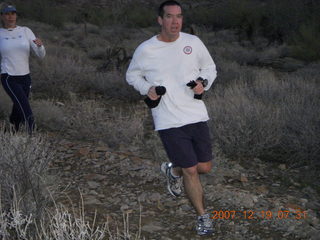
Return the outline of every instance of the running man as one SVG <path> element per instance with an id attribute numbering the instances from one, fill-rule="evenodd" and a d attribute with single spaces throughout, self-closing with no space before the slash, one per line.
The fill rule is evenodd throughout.
<path id="1" fill-rule="evenodd" d="M 209 214 L 205 212 L 203 188 L 200 181 L 199 174 L 209 172 L 212 168 L 212 147 L 208 127 L 206 122 L 209 118 L 205 104 L 198 96 L 209 89 L 217 75 L 215 65 L 207 49 L 201 40 L 196 36 L 181 32 L 183 18 L 181 5 L 176 1 L 165 1 L 160 6 L 158 12 L 158 22 L 162 28 L 159 34 L 144 42 L 136 49 L 126 75 L 127 82 L 143 95 L 147 95 L 151 100 L 156 101 L 161 97 L 158 105 L 152 108 L 152 113 L 155 129 L 159 134 L 170 161 L 161 165 L 161 170 L 167 178 L 167 187 L 170 193 L 177 198 L 182 192 L 182 182 L 186 193 L 197 213 L 196 230 L 199 235 L 209 235 L 213 233 L 213 224 Z M 164 95 L 160 96 L 157 90 L 158 85 L 166 88 Z M 193 88 L 186 85 L 193 79 Z"/>

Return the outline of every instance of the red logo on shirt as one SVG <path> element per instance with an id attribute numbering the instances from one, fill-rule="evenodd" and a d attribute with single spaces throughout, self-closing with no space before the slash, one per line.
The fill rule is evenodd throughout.
<path id="1" fill-rule="evenodd" d="M 190 46 L 186 46 L 183 48 L 183 52 L 188 55 L 192 53 L 192 47 Z"/>

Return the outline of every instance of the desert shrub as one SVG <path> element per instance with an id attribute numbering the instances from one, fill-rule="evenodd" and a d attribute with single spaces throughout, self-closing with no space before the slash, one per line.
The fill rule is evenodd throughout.
<path id="1" fill-rule="evenodd" d="M 102 7 L 97 4 L 96 5 L 88 2 L 85 2 L 77 6 L 78 10 L 73 12 L 69 19 L 77 23 L 82 23 L 87 22 L 96 25 L 100 26 L 121 25 L 133 27 L 144 27 L 149 26 L 155 23 L 154 19 L 155 11 L 150 13 L 150 8 L 144 3 L 142 4 L 136 1 L 135 2 L 124 0 L 114 1 L 110 2 L 110 6 Z"/>
<path id="2" fill-rule="evenodd" d="M 241 81 L 235 82 L 224 89 L 222 87 L 214 89 L 215 93 L 211 104 L 209 103 L 211 115 L 213 119 L 212 125 L 214 130 L 213 133 L 214 137 L 224 151 L 230 156 L 238 157 L 245 156 L 252 156 L 261 154 L 269 148 L 271 149 L 279 143 L 278 132 L 282 125 L 277 109 L 270 103 L 261 96 L 259 98 L 255 95 L 255 91 L 258 86 L 254 87 L 254 83 L 248 83 Z M 270 73 L 263 73 L 268 75 L 263 79 L 273 78 L 275 77 Z M 276 119 L 280 121 L 278 126 L 274 124 L 274 123 Z M 269 92 L 264 95 L 268 96 Z"/>
<path id="3" fill-rule="evenodd" d="M 102 95 L 107 99 L 115 99 L 122 100 L 128 102 L 135 102 L 142 98 L 139 93 L 132 87 L 126 82 L 125 78 L 122 74 L 117 71 L 110 71 L 108 72 L 98 72 L 92 75 L 92 77 L 88 79 L 86 83 L 82 85 L 83 89 L 82 92 L 90 93 L 91 92 Z"/>
<path id="4" fill-rule="evenodd" d="M 0 142 L 0 149 L 1 153 L 0 160 L 0 173 L 1 195 L 1 201 L 3 209 L 9 209 L 14 199 L 14 192 L 16 198 L 20 203 L 22 211 L 26 214 L 31 214 L 37 217 L 41 215 L 44 208 L 48 202 L 47 199 L 48 196 L 45 188 L 48 165 L 54 158 L 54 152 L 50 147 L 49 143 L 45 136 L 37 133 L 32 136 L 23 133 L 14 135 L 10 132 L 3 133 L 3 127 L 1 127 Z"/>
<path id="5" fill-rule="evenodd" d="M 139 223 L 139 229 L 135 232 L 130 228 L 129 221 L 129 213 L 123 213 L 123 225 L 120 231 L 118 226 L 114 230 L 109 222 L 97 224 L 95 218 L 88 220 L 86 214 L 84 205 L 80 206 L 78 210 L 73 209 L 71 210 L 61 204 L 55 204 L 54 208 L 49 209 L 42 214 L 38 222 L 32 214 L 25 214 L 20 207 L 19 201 L 15 199 L 9 211 L 4 210 L 0 205 L 0 238 L 4 240 L 9 240 L 13 239 L 18 240 L 64 240 L 68 239 L 73 240 L 102 240 L 107 239 L 111 240 L 126 239 L 128 240 L 133 239 L 135 240 L 144 239 L 141 235 L 141 216 Z"/>
<path id="6" fill-rule="evenodd" d="M 17 7 L 20 15 L 23 17 L 29 18 L 37 21 L 46 23 L 52 25 L 56 27 L 61 28 L 66 20 L 68 15 L 69 9 L 65 9 L 60 7 L 57 7 L 55 3 L 53 1 L 45 0 L 33 0 L 28 2 L 24 1 L 17 1 Z"/>
<path id="7" fill-rule="evenodd" d="M 319 86 L 316 81 L 292 77 L 278 79 L 271 73 L 267 71 L 261 71 L 257 73 L 255 81 L 250 83 L 242 81 L 234 82 L 226 87 L 218 86 L 214 90 L 214 95 L 209 101 L 209 110 L 213 120 L 211 123 L 214 138 L 224 152 L 230 157 L 247 158 L 258 157 L 265 160 L 285 162 L 294 166 L 306 164 L 310 166 L 314 166 L 318 164 L 317 160 L 319 152 L 318 148 L 319 142 L 319 108 L 315 106 L 319 105 Z"/>
<path id="8" fill-rule="evenodd" d="M 152 8 L 148 7 L 145 3 L 141 4 L 132 3 L 128 5 L 127 5 L 123 12 L 124 20 L 124 25 L 131 27 L 140 28 L 152 26 L 156 24 L 156 8 Z"/>
<path id="9" fill-rule="evenodd" d="M 39 99 L 41 100 L 36 100 L 31 103 L 35 120 L 37 128 L 40 132 L 41 130 L 50 131 L 62 131 L 66 123 L 66 117 L 64 113 L 64 107 L 65 105 L 61 102 L 56 101 L 52 100 L 47 100 Z"/>
<path id="10" fill-rule="evenodd" d="M 12 101 L 11 100 L 7 94 L 4 90 L 2 86 L 0 86 L 0 103 L 1 101 L 0 108 L 0 119 L 9 119 L 9 115 L 11 110 L 12 105 Z"/>
<path id="11" fill-rule="evenodd" d="M 284 81 L 288 83 L 287 89 L 285 89 L 287 92 L 284 103 L 282 107 L 283 108 L 285 123 L 282 141 L 283 146 L 290 152 L 290 158 L 295 166 L 307 165 L 312 167 L 319 168 L 320 166 L 319 157 L 320 151 L 319 147 L 320 141 L 319 135 L 320 131 L 320 112 L 318 107 L 320 102 L 319 85 L 319 76 L 310 79 L 307 75 L 300 76 L 295 74 L 284 76 Z"/>
<path id="12" fill-rule="evenodd" d="M 309 81 L 313 79 L 314 81 L 319 83 L 320 81 L 320 62 L 316 62 L 309 64 L 304 67 L 299 69 L 290 75 L 294 75 L 297 78 L 304 80 L 309 80 Z"/>
<path id="13" fill-rule="evenodd" d="M 86 59 L 83 53 L 67 48 L 47 46 L 47 51 L 48 53 L 45 59 L 41 62 L 36 63 L 36 59 L 32 59 L 33 94 L 36 97 L 56 98 L 61 99 L 69 97 L 69 92 L 78 92 L 81 84 L 89 78 L 90 74 L 96 68 L 86 63 Z"/>
<path id="14" fill-rule="evenodd" d="M 101 64 L 97 64 L 97 71 L 101 72 L 112 71 L 116 70 L 117 71 L 121 72 L 125 72 L 129 64 L 131 57 L 132 56 L 128 56 L 126 48 L 120 46 L 114 45 L 116 46 L 105 46 L 103 51 L 99 50 L 101 51 L 99 52 L 94 55 L 93 56 L 94 52 L 92 52 L 91 57 L 92 58 L 101 58 Z"/>
<path id="15" fill-rule="evenodd" d="M 119 96 L 118 92 L 124 92 L 120 95 L 125 95 L 131 92 L 127 84 L 124 84 L 124 77 L 120 78 L 125 72 L 129 63 L 130 57 L 127 52 L 126 48 L 119 46 L 112 46 L 106 42 L 102 45 L 102 40 L 95 37 L 88 37 L 81 43 L 82 49 L 76 47 L 72 48 L 69 46 L 57 47 L 59 46 L 50 44 L 47 47 L 47 57 L 42 61 L 32 58 L 31 61 L 33 81 L 33 90 L 35 97 L 45 97 L 62 99 L 68 97 L 70 92 L 84 93 L 84 91 L 102 93 L 107 87 L 97 88 L 103 85 L 98 82 L 104 82 L 106 86 L 115 90 L 109 91 L 112 97 Z M 88 53 L 84 52 L 88 49 Z"/>
<path id="16" fill-rule="evenodd" d="M 105 48 L 100 46 L 96 46 L 98 47 L 93 47 L 91 51 L 88 53 L 88 57 L 91 59 L 96 60 L 103 60 L 105 56 Z"/>
<path id="17" fill-rule="evenodd" d="M 194 23 L 200 25 L 204 25 L 216 30 L 221 29 L 237 29 L 240 34 L 240 37 L 246 39 L 253 37 L 253 35 L 257 33 L 259 29 L 258 29 L 263 17 L 263 11 L 264 13 L 263 5 L 260 1 L 252 0 L 228 0 L 226 1 L 214 1 L 211 3 L 203 3 L 189 9 L 186 14 L 187 15 L 186 20 L 187 23 Z"/>
<path id="18" fill-rule="evenodd" d="M 288 41 L 301 27 L 303 23 L 310 22 L 315 23 L 319 22 L 319 13 L 320 6 L 319 1 L 314 1 L 310 0 L 304 1 L 296 0 L 270 1 L 248 0 L 227 0 L 225 1 L 210 1 L 184 2 L 186 19 L 185 20 L 186 26 L 193 24 L 204 25 L 212 29 L 237 29 L 239 34 L 240 39 L 252 39 L 258 35 L 266 37 L 271 41 Z M 17 0 L 16 2 L 21 16 L 50 24 L 59 28 L 63 27 L 66 22 L 89 23 L 99 26 L 103 26 L 120 25 L 132 27 L 147 27 L 157 25 L 155 20 L 156 14 L 156 9 L 159 3 L 156 1 L 143 2 L 138 0 L 132 1 L 125 0 L 108 2 L 108 6 L 102 6 L 101 4 L 82 1 L 76 4 L 72 3 L 72 7 L 70 7 L 70 3 L 61 1 L 37 0 L 33 0 L 27 1 Z"/>
<path id="19" fill-rule="evenodd" d="M 255 49 L 245 48 L 237 44 L 229 44 L 224 46 L 214 47 L 215 51 L 219 53 L 219 57 L 221 57 L 226 60 L 238 62 L 241 65 L 253 64 L 258 58 L 259 54 Z"/>
<path id="20" fill-rule="evenodd" d="M 79 94 L 101 94 L 107 97 L 122 99 L 137 100 L 139 95 L 125 82 L 124 74 L 129 63 L 130 58 L 127 54 L 126 49 L 122 47 L 97 47 L 87 54 L 94 62 L 86 57 L 86 53 L 76 48 L 64 47 L 59 47 L 55 45 L 47 45 L 47 55 L 45 59 L 41 61 L 34 58 L 31 59 L 31 68 L 33 83 L 33 96 L 36 98 L 69 99 L 71 92 Z M 92 42 L 98 42 L 94 40 Z"/>
<path id="21" fill-rule="evenodd" d="M 147 116 L 146 109 L 142 104 L 138 107 L 122 105 L 121 101 L 109 103 L 105 103 L 101 101 L 91 100 L 80 100 L 75 94 L 69 102 L 65 103 L 65 107 L 61 107 L 64 115 L 63 120 L 59 119 L 53 120 L 57 117 L 58 119 L 60 115 L 51 114 L 52 122 L 62 122 L 61 129 L 66 137 L 94 141 L 96 140 L 105 142 L 111 146 L 117 147 L 123 144 L 129 144 L 138 143 L 142 141 L 144 133 L 144 119 Z M 42 123 L 44 129 L 47 123 L 44 120 Z"/>
<path id="22" fill-rule="evenodd" d="M 248 0 L 227 0 L 221 1 L 203 2 L 195 4 L 191 4 L 191 8 L 187 9 L 186 14 L 186 25 L 193 24 L 204 25 L 214 30 L 225 29 L 235 29 L 238 33 L 238 40 L 243 40 L 248 39 L 252 41 L 258 36 L 266 37 L 270 43 L 276 41 L 282 42 L 284 41 L 289 42 L 295 34 L 306 22 L 319 23 L 319 13 L 320 6 L 319 1 L 312 1 L 288 0 L 278 1 L 274 0 L 270 1 Z"/>
<path id="23" fill-rule="evenodd" d="M 92 5 L 94 4 L 88 3 L 89 4 L 84 3 L 83 5 L 78 6 L 78 10 L 75 15 L 74 15 L 72 20 L 77 23 L 84 23 L 86 22 L 91 23 L 95 25 L 101 26 L 108 25 L 112 23 L 113 14 L 115 10 L 116 9 L 113 10 L 109 8 L 103 8 Z"/>
<path id="24" fill-rule="evenodd" d="M 222 57 L 218 56 L 214 59 L 216 64 L 218 74 L 214 84 L 213 87 L 214 88 L 218 85 L 230 86 L 234 86 L 238 83 L 246 84 L 249 83 L 254 82 L 255 79 L 258 71 L 259 71 L 259 68 L 252 67 L 248 66 L 242 66 L 238 63 L 234 61 L 229 61 Z"/>

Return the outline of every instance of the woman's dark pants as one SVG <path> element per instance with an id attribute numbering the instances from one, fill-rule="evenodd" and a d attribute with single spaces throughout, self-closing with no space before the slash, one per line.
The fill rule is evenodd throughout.
<path id="1" fill-rule="evenodd" d="M 32 111 L 28 99 L 30 91 L 31 85 L 31 79 L 30 74 L 25 75 L 21 76 L 11 76 L 7 74 L 1 74 L 1 80 L 3 87 L 6 92 L 10 97 L 13 102 L 13 106 L 12 111 L 10 117 L 10 123 L 14 124 L 15 131 L 18 131 L 21 124 L 25 124 L 26 130 L 30 133 L 34 130 L 34 120 Z"/>

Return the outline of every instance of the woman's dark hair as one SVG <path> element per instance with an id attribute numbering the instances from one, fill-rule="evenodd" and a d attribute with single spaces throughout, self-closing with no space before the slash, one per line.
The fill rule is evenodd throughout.
<path id="1" fill-rule="evenodd" d="M 172 0 L 169 0 L 164 2 L 159 6 L 158 11 L 158 17 L 159 15 L 162 19 L 163 18 L 164 12 L 164 7 L 167 6 L 175 6 L 175 5 L 180 7 L 181 8 L 182 8 L 180 3 L 176 1 Z"/>

